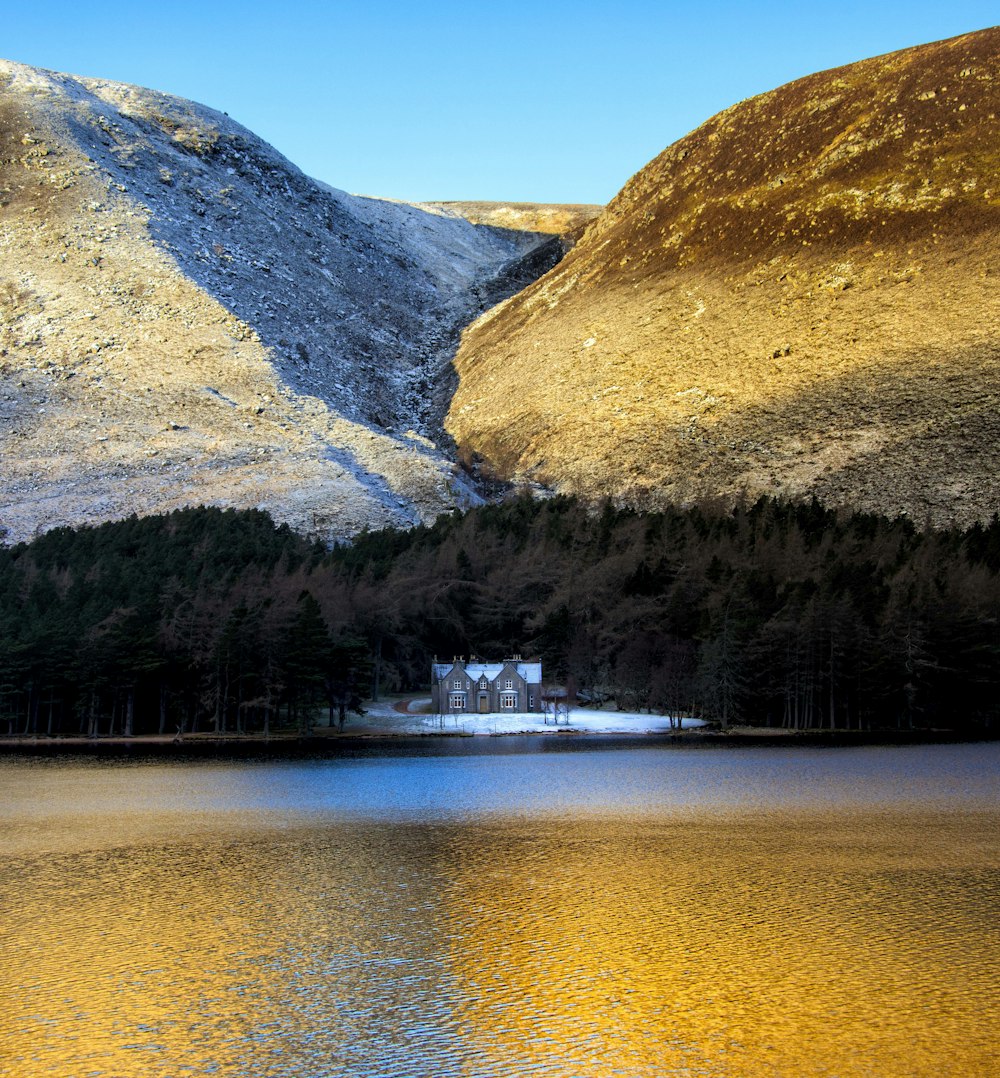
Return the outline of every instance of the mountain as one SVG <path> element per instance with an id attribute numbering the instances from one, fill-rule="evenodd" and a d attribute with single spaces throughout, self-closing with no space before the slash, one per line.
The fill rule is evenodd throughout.
<path id="1" fill-rule="evenodd" d="M 1000 505 L 1000 31 L 990 29 L 813 75 L 728 108 L 673 145 L 632 178 L 562 262 L 524 291 L 484 314 L 466 331 L 455 362 L 460 381 L 446 423 L 466 457 L 478 455 L 501 474 L 589 495 L 611 495 L 636 504 L 768 492 L 937 521 L 963 523 L 990 516 Z"/>
<path id="2" fill-rule="evenodd" d="M 456 213 L 346 194 L 311 180 L 265 143 L 223 113 L 151 90 L 0 62 L 0 525 L 16 540 L 50 527 L 160 511 L 191 503 L 267 508 L 278 519 L 327 537 L 351 535 L 363 527 L 413 523 L 477 498 L 465 478 L 436 445 L 454 377 L 449 363 L 465 323 L 550 268 L 563 252 L 550 233 L 475 224 Z"/>

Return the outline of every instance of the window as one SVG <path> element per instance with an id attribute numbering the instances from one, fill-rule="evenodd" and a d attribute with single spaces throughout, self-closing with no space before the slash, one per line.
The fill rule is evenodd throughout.
<path id="1" fill-rule="evenodd" d="M 460 679 L 455 679 L 453 683 L 453 689 L 462 689 L 462 683 Z"/>
<path id="2" fill-rule="evenodd" d="M 465 693 L 452 693 L 449 697 L 449 707 L 454 710 L 465 710 Z"/>
<path id="3" fill-rule="evenodd" d="M 505 682 L 505 688 L 509 690 L 513 688 L 513 680 L 508 678 Z"/>
<path id="4" fill-rule="evenodd" d="M 481 679 L 479 684 L 481 688 L 485 689 L 488 688 L 488 680 L 484 675 Z"/>
<path id="5" fill-rule="evenodd" d="M 529 694 L 528 700 L 528 704 L 529 710 L 533 709 L 534 705 L 534 699 L 533 694 Z"/>
<path id="6" fill-rule="evenodd" d="M 515 693 L 505 692 L 501 694 L 500 702 L 501 709 L 515 710 L 517 698 Z"/>

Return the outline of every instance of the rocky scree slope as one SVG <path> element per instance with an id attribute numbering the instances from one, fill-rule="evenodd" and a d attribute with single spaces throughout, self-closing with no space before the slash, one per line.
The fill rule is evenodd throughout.
<path id="1" fill-rule="evenodd" d="M 412 523 L 477 497 L 435 444 L 453 352 L 462 327 L 481 311 L 546 271 L 562 253 L 547 235 L 475 225 L 460 217 L 396 202 L 351 196 L 311 180 L 270 147 L 222 113 L 151 90 L 50 72 L 0 61 L 0 523 L 15 540 L 58 524 L 76 524 L 200 503 L 268 508 L 277 518 L 329 538 L 350 535 L 365 526 Z"/>
<path id="2" fill-rule="evenodd" d="M 446 424 L 466 450 L 480 452 L 505 474 L 536 479 L 564 490 L 617 496 L 637 504 L 711 496 L 786 494 L 944 523 L 988 518 L 1000 502 L 1000 31 L 991 29 L 810 76 L 725 110 L 665 151 L 631 180 L 559 265 L 525 291 L 486 313 L 467 331 L 455 362 L 461 379 Z"/>

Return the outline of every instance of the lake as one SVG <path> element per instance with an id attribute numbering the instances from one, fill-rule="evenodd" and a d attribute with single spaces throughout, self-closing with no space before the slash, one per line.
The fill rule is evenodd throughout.
<path id="1" fill-rule="evenodd" d="M 3 930 L 0 939 L 0 1073 L 11 1078 L 176 1078 L 183 1075 L 268 1078 L 431 1078 L 532 1075 L 583 1078 L 666 1076 L 977 1076 L 995 1074 L 1000 1051 L 1000 744 L 878 748 L 681 748 L 648 742 L 548 737 L 434 741 L 358 747 L 339 758 L 303 761 L 186 761 L 5 758 L 0 761 L 0 836 Z"/>

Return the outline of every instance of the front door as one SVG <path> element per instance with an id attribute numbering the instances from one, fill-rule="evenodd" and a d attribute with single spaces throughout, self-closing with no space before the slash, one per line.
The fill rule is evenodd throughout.
<path id="1" fill-rule="evenodd" d="M 487 693 L 479 693 L 479 713 L 489 713 L 489 697 Z"/>

